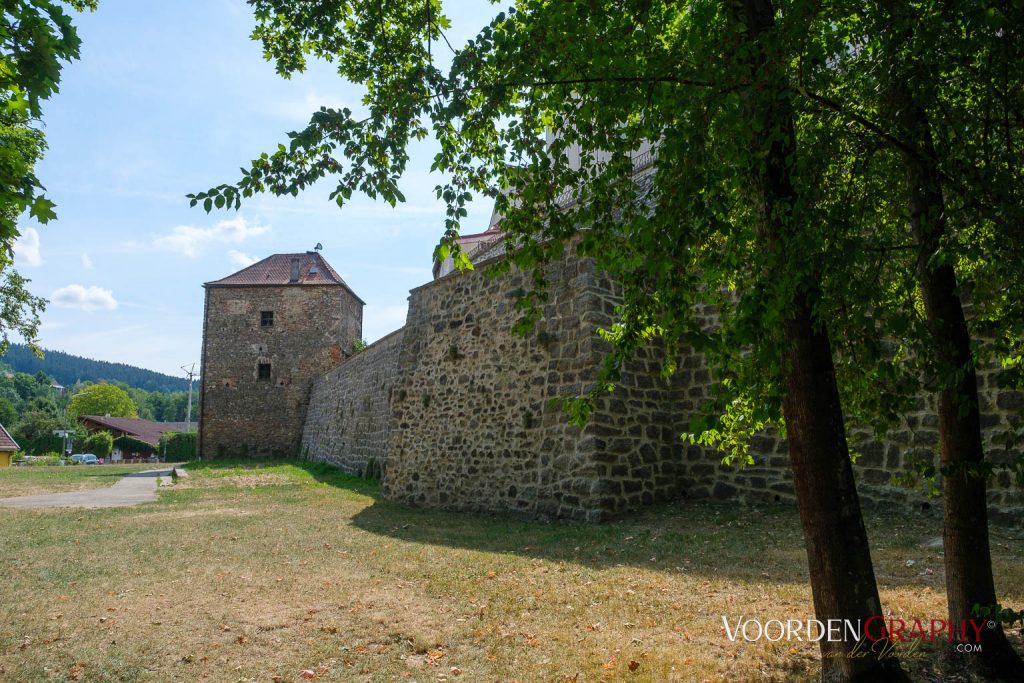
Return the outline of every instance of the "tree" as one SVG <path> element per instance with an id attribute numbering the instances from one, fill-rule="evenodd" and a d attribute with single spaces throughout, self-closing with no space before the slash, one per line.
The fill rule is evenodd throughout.
<path id="1" fill-rule="evenodd" d="M 340 206 L 356 191 L 395 203 L 403 198 L 398 186 L 410 142 L 432 133 L 441 146 L 433 165 L 446 176 L 437 193 L 447 204 L 446 233 L 435 255 L 469 265 L 452 241 L 474 193 L 494 198 L 514 265 L 534 271 L 535 289 L 525 295 L 523 330 L 535 319 L 544 296 L 542 265 L 570 245 L 623 283 L 619 322 L 603 334 L 615 344 L 593 393 L 566 404 L 574 418 L 582 420 L 616 379 L 629 353 L 659 337 L 668 350 L 668 373 L 683 341 L 705 354 L 716 373 L 717 395 L 706 421 L 694 426 L 695 438 L 716 444 L 732 411 L 747 410 L 758 427 L 772 421 L 787 430 L 818 618 L 865 618 L 881 610 L 852 474 L 820 280 L 820 262 L 834 252 L 820 223 L 827 198 L 797 137 L 806 101 L 795 96 L 790 69 L 813 22 L 827 15 L 816 2 L 788 2 L 780 13 L 767 1 L 676 4 L 654 0 L 579 3 L 520 0 L 460 49 L 447 44 L 439 2 L 374 3 L 361 0 L 313 5 L 274 0 L 253 0 L 259 25 L 255 32 L 282 75 L 303 69 L 307 54 L 333 60 L 344 77 L 366 84 L 365 116 L 323 108 L 284 146 L 255 160 L 239 182 L 193 195 L 205 209 L 236 207 L 258 192 L 296 194 L 327 174 L 338 177 L 332 197 Z M 822 643 L 825 679 L 895 680 L 903 677 L 894 660 L 847 657 L 855 643 Z M 648 190 L 634 180 L 634 152 L 656 140 L 657 171 Z M 434 49 L 451 52 L 447 74 L 435 66 Z M 704 325 L 699 313 L 716 311 L 718 325 Z"/>
<path id="2" fill-rule="evenodd" d="M 12 427 L 19 416 L 13 404 L 9 399 L 0 396 L 0 423 L 6 427 Z"/>
<path id="3" fill-rule="evenodd" d="M 93 384 L 85 387 L 71 398 L 69 411 L 78 416 L 87 415 L 108 415 L 114 417 L 137 417 L 137 407 L 126 392 L 118 387 L 107 384 Z"/>
<path id="4" fill-rule="evenodd" d="M 57 436 L 53 433 L 58 430 L 67 430 L 76 431 L 75 420 L 64 411 L 57 410 L 55 406 L 42 404 L 30 407 L 24 411 L 14 428 L 13 433 L 22 449 L 29 453 L 36 454 L 51 452 L 62 452 L 64 447 L 64 441 L 62 437 Z"/>
<path id="5" fill-rule="evenodd" d="M 433 166 L 447 176 L 437 192 L 450 209 L 437 257 L 448 256 L 466 204 L 475 193 L 495 198 L 516 266 L 535 269 L 537 289 L 525 297 L 525 323 L 538 314 L 544 282 L 537 265 L 560 253 L 569 240 L 624 284 L 620 321 L 604 335 L 615 344 L 592 395 L 567 403 L 575 418 L 585 419 L 592 401 L 613 384 L 630 350 L 661 337 L 673 357 L 683 340 L 708 356 L 719 384 L 707 421 L 693 426 L 695 440 L 720 445 L 773 422 L 787 430 L 818 615 L 850 617 L 880 609 L 848 459 L 840 395 L 863 417 L 895 418 L 915 383 L 904 361 L 912 349 L 922 363 L 951 342 L 959 350 L 939 362 L 955 380 L 940 383 L 943 405 L 962 406 L 946 417 L 975 433 L 972 361 L 953 311 L 930 313 L 931 279 L 940 278 L 946 302 L 957 286 L 944 259 L 995 275 L 981 306 L 1002 321 L 1021 320 L 1019 297 L 1007 296 L 1008 283 L 1020 282 L 1020 259 L 994 259 L 965 246 L 952 256 L 934 186 L 910 178 L 935 167 L 946 184 L 964 170 L 961 204 L 981 210 L 967 234 L 1010 255 L 1020 243 L 1018 106 L 1013 53 L 1021 44 L 1005 7 L 955 5 L 955 28 L 937 11 L 922 26 L 945 26 L 886 52 L 887 7 L 851 3 L 769 2 L 678 3 L 641 0 L 579 4 L 522 0 L 459 49 L 447 44 L 452 66 L 444 73 L 435 67 L 434 48 L 447 43 L 438 2 L 377 4 L 359 1 L 294 6 L 282 0 L 253 0 L 266 53 L 285 75 L 303 69 L 307 53 L 336 60 L 341 76 L 367 85 L 366 116 L 324 109 L 275 153 L 257 158 L 238 184 L 222 185 L 192 197 L 206 209 L 234 207 L 260 191 L 294 195 L 325 174 L 339 176 L 332 198 L 341 206 L 356 190 L 396 203 L 409 141 L 433 133 L 442 147 Z M 880 100 L 898 94 L 902 68 L 931 54 L 946 62 L 932 74 L 954 74 L 943 92 L 964 91 L 956 101 Z M 825 644 L 824 677 L 882 679 L 900 674 L 869 658 L 849 665 Z M 988 556 L 951 551 L 949 573 L 983 588 Z M 656 140 L 657 171 L 649 190 L 634 180 L 633 153 Z M 946 155 L 927 150 L 931 132 L 913 126 L 945 110 Z M 969 506 L 974 520 L 984 508 L 984 487 L 952 485 L 945 496 Z M 996 336 L 1006 358 L 1021 366 L 1016 323 Z M 996 92 L 1002 108 L 977 109 L 977 89 Z M 982 79 L 964 70 L 978 61 L 1002 67 Z M 950 597 L 951 614 L 964 614 L 968 593 Z M 701 325 L 700 313 L 717 311 L 718 326 Z M 972 456 L 947 462 L 962 469 L 980 465 Z M 939 84 L 925 72 L 923 94 Z M 859 213 L 843 202 L 853 194 Z M 922 210 L 922 187 L 932 206 Z"/>
<path id="6" fill-rule="evenodd" d="M 1000 380 L 1021 385 L 1014 372 L 1021 358 L 1020 341 L 1024 320 L 1018 298 L 1011 295 L 1024 272 L 1019 230 L 1024 208 L 1019 150 L 1024 124 L 1017 115 L 1024 107 L 1020 78 L 1024 60 L 1020 37 L 1021 10 L 1002 3 L 952 2 L 940 12 L 917 12 L 903 6 L 879 5 L 866 12 L 862 5 L 837 3 L 819 27 L 822 42 L 858 47 L 835 53 L 835 59 L 801 67 L 802 92 L 818 105 L 828 128 L 847 142 L 842 155 L 854 158 L 857 171 L 845 175 L 843 185 L 863 191 L 863 196 L 843 197 L 842 210 L 861 219 L 855 227 L 874 240 L 871 249 L 885 259 L 860 291 L 885 293 L 870 309 L 870 319 L 882 324 L 886 336 L 903 344 L 896 358 L 904 368 L 888 368 L 913 380 L 899 388 L 890 383 L 886 392 L 895 403 L 924 387 L 937 394 L 944 521 L 944 558 L 950 619 L 955 622 L 978 616 L 974 606 L 990 607 L 997 602 L 988 541 L 986 482 L 996 464 L 985 458 L 976 369 L 994 359 L 1009 367 Z M 1024 665 L 998 626 L 981 632 L 982 651 L 965 659 L 986 679 L 1019 680 Z M 877 418 L 882 407 L 865 393 L 850 402 L 859 417 Z M 851 301 L 861 312 L 870 307 Z"/>
<path id="7" fill-rule="evenodd" d="M 17 331 L 36 352 L 40 313 L 45 306 L 45 300 L 30 294 L 26 287 L 27 281 L 12 269 L 12 246 L 18 235 L 17 220 L 25 210 L 41 224 L 55 218 L 55 204 L 42 193 L 44 189 L 33 169 L 46 148 L 44 136 L 38 125 L 41 114 L 41 103 L 57 91 L 62 63 L 79 58 L 80 41 L 69 17 L 58 2 L 51 0 L 14 0 L 5 3 L 0 11 L 0 276 L 0 353 L 7 348 L 9 330 Z M 95 0 L 67 0 L 66 4 L 76 10 L 95 9 Z"/>

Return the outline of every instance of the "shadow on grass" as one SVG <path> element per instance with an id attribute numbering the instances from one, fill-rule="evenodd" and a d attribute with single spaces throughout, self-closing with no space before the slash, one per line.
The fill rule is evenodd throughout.
<path id="1" fill-rule="evenodd" d="M 363 530 L 408 542 L 522 556 L 551 561 L 572 563 L 597 568 L 625 565 L 663 571 L 705 572 L 746 579 L 769 576 L 774 580 L 801 582 L 806 581 L 806 563 L 796 515 L 782 508 L 755 511 L 710 501 L 683 501 L 661 504 L 600 525 L 560 520 L 546 521 L 511 518 L 494 513 L 460 512 L 409 507 L 377 498 L 374 503 L 353 516 L 351 524 Z M 762 518 L 756 524 L 747 521 L 752 513 Z M 760 561 L 751 563 L 752 554 Z"/>
<path id="2" fill-rule="evenodd" d="M 351 518 L 352 525 L 364 531 L 406 542 L 580 564 L 597 568 L 619 565 L 639 566 L 664 571 L 700 571 L 763 581 L 766 573 L 774 580 L 806 582 L 806 563 L 798 519 L 791 505 L 779 504 L 758 508 L 707 500 L 664 503 L 599 525 L 563 520 L 544 521 L 493 513 L 453 511 L 411 507 L 382 499 L 380 483 L 346 474 L 329 464 L 297 460 L 246 459 L 189 462 L 183 467 L 194 474 L 261 470 L 285 464 L 305 471 L 315 481 L 371 497 L 374 501 Z M 751 563 L 752 554 L 760 559 Z"/>

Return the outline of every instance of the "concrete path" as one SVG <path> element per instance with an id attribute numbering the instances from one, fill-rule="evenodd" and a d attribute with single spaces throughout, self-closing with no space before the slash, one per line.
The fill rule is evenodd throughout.
<path id="1" fill-rule="evenodd" d="M 171 469 L 162 469 L 140 472 L 127 475 L 110 487 L 68 492 L 5 498 L 0 498 L 0 507 L 23 508 L 62 508 L 66 507 L 85 508 L 101 508 L 131 506 L 142 503 L 156 501 L 156 488 L 165 477 L 170 481 Z"/>

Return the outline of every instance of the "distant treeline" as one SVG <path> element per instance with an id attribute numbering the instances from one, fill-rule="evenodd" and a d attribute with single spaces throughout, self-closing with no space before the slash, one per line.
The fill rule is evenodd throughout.
<path id="1" fill-rule="evenodd" d="M 32 374 L 43 372 L 61 384 L 69 387 L 79 382 L 117 382 L 148 391 L 175 392 L 188 390 L 188 380 L 124 364 L 93 360 L 58 351 L 44 350 L 45 355 L 43 359 L 37 358 L 26 345 L 18 344 L 11 344 L 7 353 L 0 360 L 10 366 L 14 371 Z"/>

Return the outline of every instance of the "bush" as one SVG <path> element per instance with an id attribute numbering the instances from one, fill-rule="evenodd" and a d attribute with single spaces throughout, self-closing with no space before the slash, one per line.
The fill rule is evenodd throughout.
<path id="1" fill-rule="evenodd" d="M 165 460 L 185 461 L 195 459 L 197 443 L 197 432 L 168 432 L 163 434 L 160 441 L 160 452 L 164 457 Z"/>
<path id="2" fill-rule="evenodd" d="M 114 440 L 110 432 L 104 431 L 100 431 L 92 434 L 84 441 L 84 450 L 97 456 L 97 458 L 105 459 L 109 457 L 113 449 Z"/>
<path id="3" fill-rule="evenodd" d="M 64 446 L 64 438 L 50 434 L 43 434 L 37 438 L 22 443 L 25 450 L 29 453 L 42 456 L 52 452 L 62 450 Z"/>

